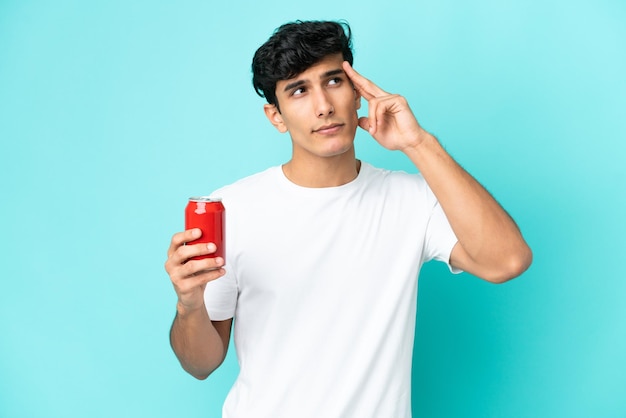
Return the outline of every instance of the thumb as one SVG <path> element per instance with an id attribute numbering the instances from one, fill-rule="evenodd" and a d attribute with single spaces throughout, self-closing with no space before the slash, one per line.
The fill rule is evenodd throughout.
<path id="1" fill-rule="evenodd" d="M 370 127 L 369 119 L 366 117 L 362 117 L 358 119 L 358 126 L 367 131 L 369 131 Z"/>

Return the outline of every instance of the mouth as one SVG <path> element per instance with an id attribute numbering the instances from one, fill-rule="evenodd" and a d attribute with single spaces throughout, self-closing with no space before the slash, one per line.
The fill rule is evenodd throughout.
<path id="1" fill-rule="evenodd" d="M 316 133 L 324 135 L 330 135 L 335 134 L 341 130 L 343 128 L 344 124 L 339 123 L 336 123 L 332 124 L 328 124 L 313 130 L 314 133 Z"/>

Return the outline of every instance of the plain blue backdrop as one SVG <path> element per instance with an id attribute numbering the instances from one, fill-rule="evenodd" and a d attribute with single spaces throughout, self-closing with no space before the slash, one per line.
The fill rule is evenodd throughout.
<path id="1" fill-rule="evenodd" d="M 535 263 L 522 277 L 497 287 L 467 275 L 451 276 L 441 264 L 428 264 L 421 273 L 413 375 L 413 408 L 415 417 L 626 417 L 626 285 L 623 272 L 626 201 L 626 75 L 626 4 L 621 0 L 478 0 L 473 2 L 408 0 L 294 1 L 54 1 L 0 0 L 0 152 L 2 285 L 0 289 L 0 417 L 220 417 L 221 404 L 238 371 L 233 349 L 224 366 L 206 381 L 197 381 L 183 372 L 169 347 L 168 333 L 177 300 L 163 266 L 171 234 L 182 229 L 186 199 L 289 159 L 290 142 L 267 123 L 250 81 L 250 63 L 253 53 L 278 25 L 296 19 L 346 19 L 354 30 L 355 68 L 388 91 L 404 94 L 423 126 L 438 136 L 451 154 L 494 194 L 519 224 L 534 251 Z M 384 168 L 416 171 L 402 154 L 384 150 L 362 131 L 356 139 L 358 157 Z"/>

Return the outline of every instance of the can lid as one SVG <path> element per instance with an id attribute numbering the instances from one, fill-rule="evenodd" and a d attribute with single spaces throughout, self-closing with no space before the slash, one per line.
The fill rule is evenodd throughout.
<path id="1" fill-rule="evenodd" d="M 217 197 L 202 196 L 198 196 L 196 197 L 191 197 L 190 196 L 189 201 L 196 202 L 208 202 L 206 203 L 213 202 L 221 202 L 222 200 L 221 198 Z"/>

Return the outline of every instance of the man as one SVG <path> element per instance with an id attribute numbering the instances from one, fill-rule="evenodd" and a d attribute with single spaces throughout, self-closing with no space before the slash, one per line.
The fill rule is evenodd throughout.
<path id="1" fill-rule="evenodd" d="M 240 373 L 223 407 L 224 417 L 411 417 L 411 365 L 416 309 L 417 278 L 421 265 L 432 258 L 448 263 L 452 271 L 465 271 L 497 284 L 517 276 L 528 268 L 532 255 L 515 223 L 492 197 L 444 151 L 435 137 L 422 129 L 403 97 L 385 92 L 353 69 L 349 26 L 330 22 L 297 22 L 282 26 L 256 53 L 253 62 L 253 83 L 258 93 L 266 97 L 265 115 L 281 134 L 289 132 L 292 143 L 292 160 L 215 191 L 227 207 L 227 259 L 189 260 L 194 256 L 215 252 L 215 245 L 183 245 L 199 237 L 198 229 L 174 234 L 165 266 L 178 295 L 177 314 L 171 329 L 171 344 L 185 371 L 202 380 L 220 365 L 226 354 L 233 322 Z M 364 129 L 386 149 L 403 151 L 420 171 L 420 175 L 380 170 L 356 159 L 353 142 L 358 127 Z M 369 116 L 357 117 L 362 98 L 369 102 Z"/>

